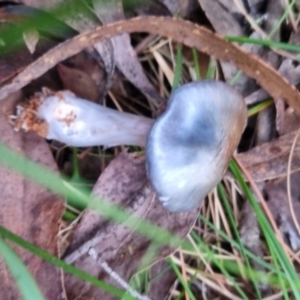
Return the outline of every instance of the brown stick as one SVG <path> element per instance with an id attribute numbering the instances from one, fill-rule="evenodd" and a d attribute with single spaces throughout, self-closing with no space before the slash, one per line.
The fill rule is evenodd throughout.
<path id="1" fill-rule="evenodd" d="M 9 94 L 23 87 L 34 79 L 36 79 L 58 63 L 77 53 L 99 41 L 115 36 L 121 33 L 144 32 L 161 35 L 195 48 L 216 58 L 223 61 L 231 61 L 246 74 L 256 80 L 272 97 L 285 99 L 289 105 L 293 107 L 298 115 L 300 115 L 300 97 L 299 92 L 284 79 L 280 76 L 278 72 L 261 60 L 247 53 L 239 47 L 232 44 L 220 36 L 202 27 L 187 21 L 163 17 L 139 17 L 134 19 L 125 20 L 107 25 L 77 36 L 52 49 L 34 62 L 21 72 L 9 83 L 0 88 L 0 100 L 4 98 Z"/>

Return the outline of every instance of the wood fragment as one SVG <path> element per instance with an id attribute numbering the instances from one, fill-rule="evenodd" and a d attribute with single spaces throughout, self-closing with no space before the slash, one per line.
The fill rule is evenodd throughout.
<path id="1" fill-rule="evenodd" d="M 139 17 L 114 23 L 113 23 L 79 35 L 59 45 L 38 59 L 21 72 L 10 82 L 0 88 L 0 100 L 9 94 L 20 89 L 43 74 L 58 63 L 92 45 L 97 42 L 117 35 L 122 33 L 145 32 L 162 35 L 189 46 L 197 49 L 223 61 L 231 61 L 245 73 L 256 80 L 272 97 L 285 99 L 289 105 L 293 107 L 298 115 L 300 115 L 300 96 L 295 87 L 290 85 L 280 74 L 267 64 L 258 58 L 250 55 L 238 47 L 225 40 L 225 39 L 203 27 L 197 25 L 187 21 L 163 17 Z"/>

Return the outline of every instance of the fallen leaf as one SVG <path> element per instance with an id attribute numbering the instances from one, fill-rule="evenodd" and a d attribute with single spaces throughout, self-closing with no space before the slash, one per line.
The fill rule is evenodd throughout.
<path id="1" fill-rule="evenodd" d="M 233 17 L 232 13 L 228 10 L 230 7 L 226 8 L 220 1 L 198 0 L 207 17 L 213 26 L 216 31 L 217 32 L 223 35 L 241 36 L 245 33 L 242 29 L 238 21 Z M 233 4 L 231 7 L 235 7 Z"/>
<path id="2" fill-rule="evenodd" d="M 140 190 L 147 180 L 147 177 L 145 171 L 145 162 L 143 156 L 137 157 L 133 154 L 129 154 L 126 152 L 121 152 L 104 170 L 98 180 L 93 189 L 93 195 L 99 195 L 105 199 L 110 199 L 110 202 L 116 205 L 124 206 L 124 201 L 130 199 Z M 77 227 L 68 250 L 69 253 L 74 251 L 94 234 L 92 233 L 99 230 L 108 221 L 96 212 L 88 210 L 83 213 L 81 221 Z"/>
<path id="3" fill-rule="evenodd" d="M 64 88 L 71 91 L 79 97 L 90 100 L 93 102 L 98 102 L 100 98 L 100 93 L 95 83 L 88 74 L 81 70 L 75 68 L 71 68 L 66 66 L 60 63 L 57 68 L 60 77 L 63 83 Z"/>
<path id="4" fill-rule="evenodd" d="M 189 16 L 199 8 L 199 5 L 197 0 L 175 0 L 177 1 L 171 0 L 162 0 L 161 2 L 167 7 L 172 14 L 172 15 L 176 15 L 176 14 L 184 18 L 187 16 Z"/>
<path id="5" fill-rule="evenodd" d="M 260 182 L 286 176 L 287 174 L 288 159 L 290 154 L 291 148 L 296 134 L 297 133 L 293 132 L 280 137 L 276 140 L 269 142 L 253 148 L 246 152 L 237 154 L 237 158 L 240 160 L 252 177 L 255 182 Z M 292 163 L 291 166 L 291 171 L 294 172 L 300 169 L 300 140 L 298 139 L 294 150 Z"/>
<path id="6" fill-rule="evenodd" d="M 123 32 L 123 34 L 112 38 L 111 40 L 113 45 L 114 56 L 117 66 L 127 79 L 134 85 L 147 97 L 154 103 L 157 105 L 163 101 L 163 100 L 150 82 L 146 76 L 135 52 L 132 46 L 129 34 Z M 124 14 L 123 10 L 122 1 L 118 0 L 112 0 L 108 1 L 93 1 L 94 8 L 97 15 L 104 25 L 124 19 Z"/>
<path id="7" fill-rule="evenodd" d="M 285 176 L 280 182 L 267 182 L 264 189 L 268 198 L 267 204 L 271 212 L 273 217 L 277 224 L 283 238 L 286 243 L 292 248 L 294 252 L 298 252 L 300 248 L 300 236 L 293 218 L 291 210 L 292 210 L 299 225 L 300 219 L 300 205 L 298 200 L 300 196 L 300 185 L 299 187 L 300 172 L 295 172 L 297 173 L 291 174 L 291 207 L 290 207 L 288 198 L 286 180 L 287 180 Z"/>
<path id="8" fill-rule="evenodd" d="M 290 133 L 299 129 L 300 127 L 300 118 L 299 116 L 295 114 L 294 110 L 290 107 L 284 111 L 283 123 L 282 130 L 283 131 L 279 133 L 285 134 Z"/>
<path id="9" fill-rule="evenodd" d="M 135 3 L 133 2 L 122 1 L 124 9 L 125 13 L 126 11 L 126 17 L 128 12 L 133 11 L 137 14 L 135 15 L 144 16 L 172 16 L 172 14 L 167 7 L 161 2 L 163 1 L 149 0 L 145 0 L 147 1 L 141 0 L 143 1 L 136 1 Z"/>
<path id="10" fill-rule="evenodd" d="M 0 216 L 1 225 L 30 242 L 54 255 L 58 255 L 57 246 L 57 236 L 61 217 L 64 211 L 64 205 L 62 200 L 45 189 L 2 166 L 0 168 L 0 186 L 1 190 L 0 203 L 1 207 Z M 53 170 L 57 170 L 52 155 L 46 142 L 42 139 L 34 134 L 23 134 L 14 132 L 8 123 L 6 117 L 1 114 L 0 119 L 1 127 L 0 131 L 1 141 L 12 148 L 21 152 L 29 158 L 42 164 Z M 60 270 L 36 256 L 14 245 L 14 249 L 31 272 L 38 285 L 46 299 L 65 299 L 62 283 L 62 275 Z M 18 290 L 13 279 L 8 276 L 9 272 L 2 260 L 0 264 L 0 272 L 1 292 L 0 299 L 22 299 L 19 294 Z"/>
<path id="11" fill-rule="evenodd" d="M 86 212 L 75 233 L 75 237 L 69 250 L 65 258 L 67 262 L 72 262 L 78 267 L 100 278 L 106 282 L 118 286 L 120 285 L 115 279 L 103 270 L 103 263 L 107 263 L 116 274 L 128 282 L 139 266 L 151 242 L 150 241 L 121 224 L 116 224 L 106 221 L 100 216 L 92 212 Z M 114 204 L 119 204 L 136 217 L 144 219 L 181 237 L 185 237 L 189 232 L 193 225 L 199 213 L 198 209 L 192 211 L 188 213 L 173 214 L 166 211 L 160 203 L 155 198 L 154 192 L 146 181 L 146 174 L 144 157 L 135 157 L 134 154 L 122 153 L 110 163 L 100 177 L 96 185 L 93 193 L 101 198 L 107 199 L 111 200 Z M 96 299 L 114 299 L 113 296 L 107 295 L 104 291 L 97 289 L 66 274 L 66 289 L 69 297 L 91 295 Z M 164 246 L 148 264 L 152 264 L 156 261 L 162 259 L 176 250 Z M 87 253 L 91 247 L 95 249 L 99 259 L 98 263 Z"/>

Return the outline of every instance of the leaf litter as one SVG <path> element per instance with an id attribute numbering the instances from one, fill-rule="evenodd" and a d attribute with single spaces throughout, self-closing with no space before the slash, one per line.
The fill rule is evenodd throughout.
<path id="1" fill-rule="evenodd" d="M 299 94 L 293 85 L 299 82 L 299 71 L 292 57 L 282 57 L 268 49 L 255 49 L 245 46 L 243 50 L 203 27 L 186 21 L 160 17 L 140 17 L 130 20 L 117 20 L 125 18 L 118 0 L 107 11 L 106 21 L 99 15 L 103 23 L 118 22 L 96 28 L 97 22 L 82 15 L 90 31 L 85 33 L 87 27 L 76 25 L 78 31 L 83 32 L 49 51 L 21 69 L 12 71 L 1 84 L 0 93 L 1 100 L 24 87 L 25 94 L 33 80 L 40 80 L 39 86 L 49 86 L 47 80 L 39 78 L 59 63 L 87 49 L 84 54 L 95 57 L 95 52 L 90 47 L 97 44 L 96 50 L 103 58 L 96 57 L 96 64 L 105 66 L 106 76 L 100 75 L 101 69 L 94 71 L 101 81 L 95 82 L 89 71 L 82 73 L 77 69 L 72 70 L 62 63 L 58 69 L 63 84 L 52 81 L 61 88 L 70 89 L 89 100 L 106 103 L 105 94 L 114 84 L 115 78 L 131 81 L 140 90 L 141 96 L 130 85 L 122 83 L 115 93 L 123 97 L 128 105 L 142 114 L 146 111 L 138 104 L 144 101 L 143 94 L 154 99 L 155 106 L 163 101 L 151 84 L 138 83 L 136 79 L 146 78 L 141 67 L 149 66 L 151 59 L 142 64 L 137 60 L 129 41 L 129 32 L 144 32 L 154 34 L 185 44 L 220 60 L 224 77 L 228 83 L 239 69 L 254 81 L 242 74 L 234 85 L 245 97 L 249 105 L 270 96 L 276 101 L 276 119 L 270 118 L 271 128 L 276 128 L 281 137 L 271 136 L 262 144 L 257 141 L 237 156 L 256 182 L 260 182 L 269 199 L 268 204 L 287 245 L 297 252 L 299 245 L 299 234 L 287 204 L 285 178 L 289 175 L 288 161 L 299 122 L 298 117 L 300 113 Z M 199 211 L 193 211 L 180 216 L 167 213 L 159 206 L 147 181 L 143 157 L 117 148 L 112 150 L 100 151 L 93 149 L 81 156 L 97 155 L 104 168 L 93 189 L 93 194 L 110 200 L 138 216 L 184 237 L 193 229 L 200 233 L 207 244 L 216 245 L 221 253 L 226 250 L 208 228 L 198 223 L 194 226 Z M 120 224 L 111 223 L 88 209 L 82 214 L 80 222 L 70 233 L 70 244 L 64 256 L 67 260 L 114 285 L 121 284 L 108 271 L 105 264 L 116 274 L 126 282 L 134 275 L 148 249 L 150 242 Z M 29 221 L 31 216 L 22 218 L 24 229 L 2 216 L 0 224 L 56 255 L 58 224 L 62 214 L 63 202 L 55 198 L 47 204 L 51 206 L 43 226 L 44 234 L 40 233 L 41 223 Z M 206 1 L 199 1 L 204 13 L 216 32 L 222 35 L 233 35 L 231 31 L 220 32 L 229 21 L 235 24 L 236 32 L 250 32 L 236 16 L 241 15 L 248 20 L 263 16 L 256 6 L 247 8 L 249 13 L 241 12 L 236 5 L 227 6 L 220 0 L 214 6 Z M 41 162 L 42 157 L 51 161 L 44 163 L 55 170 L 57 166 L 51 158 L 46 142 L 32 134 L 16 133 L 7 124 L 7 119 L 2 117 L 1 121 L 8 137 L 3 136 L 5 142 L 9 142 L 14 149 L 42 148 L 43 154 L 33 151 L 30 157 Z M 69 275 L 64 283 L 55 267 L 45 268 L 42 262 L 38 270 L 56 275 L 54 289 L 61 292 L 63 283 L 70 300 L 83 295 L 100 299 L 115 299 L 102 291 Z M 210 270 L 205 281 L 195 280 L 192 286 L 197 299 L 213 298 L 219 295 L 239 299 L 234 291 L 219 278 L 217 273 Z M 246 213 L 242 219 L 247 220 L 252 224 L 248 230 L 245 223 L 240 223 L 243 241 L 253 238 L 253 230 L 259 230 L 253 222 L 253 217 L 246 207 L 242 208 L 237 195 L 241 193 L 227 173 L 224 183 L 232 194 L 232 204 L 237 220 Z M 202 207 L 202 214 L 226 230 L 229 235 L 231 230 L 217 196 L 213 205 L 211 194 L 207 203 Z M 174 273 L 160 274 L 161 280 L 151 282 L 148 292 L 151 299 L 162 299 L 167 296 Z M 29 205 L 34 211 L 38 211 L 34 218 L 44 218 L 45 209 L 40 209 L 41 203 L 51 196 L 40 191 L 30 192 Z M 190 267 L 200 266 L 202 262 L 186 254 L 178 264 L 184 274 L 192 277 Z M 267 32 L 273 28 L 286 7 L 281 7 L 280 13 L 271 10 L 271 5 L 266 7 L 273 25 L 267 22 L 259 24 Z M 146 265 L 151 265 L 171 254 L 175 249 L 157 249 Z M 70 154 L 52 141 L 50 145 L 62 172 L 62 157 Z M 11 174 L 3 176 L 3 187 L 10 190 L 10 185 L 24 187 L 24 183 Z M 299 150 L 297 141 L 290 169 L 295 179 L 299 171 Z M 156 60 L 157 75 L 155 85 L 166 86 L 162 68 Z M 297 219 L 298 214 L 296 180 L 292 179 L 292 200 Z M 125 34 L 127 41 L 124 51 L 112 41 L 121 33 Z M 167 43 L 169 47 L 158 48 L 159 56 L 167 63 L 165 51 L 173 51 L 174 44 Z M 117 47 L 117 53 L 106 57 L 100 47 Z M 247 52 L 264 53 L 264 59 L 270 62 L 279 74 L 265 62 Z M 14 216 L 15 212 L 5 206 L 6 200 L 2 199 L 4 216 Z M 177 282 L 170 293 L 174 296 L 182 293 L 182 287 Z M 169 282 L 161 295 L 154 292 L 161 282 Z M 267 286 L 259 287 L 265 298 L 273 292 Z M 17 293 L 11 280 L 5 287 L 8 293 Z M 263 259 L 265 250 L 263 246 L 254 252 Z M 72 71 L 74 76 L 82 76 L 83 80 L 72 84 Z M 50 244 L 43 244 L 42 236 L 52 236 Z M 43 292 L 48 293 L 46 283 L 37 281 Z M 249 120 L 249 129 L 253 133 L 256 120 Z M 292 33 L 290 41 L 297 45 L 297 33 Z M 96 250 L 97 262 L 91 254 L 89 244 Z M 253 291 L 244 286 L 251 300 Z M 34 108 L 29 115 L 31 121 L 35 117 Z M 95 12 L 101 12 L 101 6 L 94 6 Z M 254 240 L 261 246 L 257 232 Z M 108 44 L 100 46 L 99 42 L 105 39 Z M 251 33 L 256 37 L 259 33 L 254 28 Z M 126 79 L 114 68 L 115 63 Z M 114 158 L 106 160 L 105 153 Z M 136 35 L 136 39 L 143 40 L 143 36 Z M 9 66 L 4 63 L 0 66 L 4 69 Z M 30 1 L 24 1 L 28 5 L 35 5 Z M 35 139 L 33 145 L 28 136 Z M 8 272 L 2 269 L 0 276 Z M 33 237 L 32 230 L 39 233 Z M 172 260 L 177 261 L 177 252 Z M 152 76 L 151 71 L 147 70 L 147 75 Z M 33 230 L 28 224 L 36 225 Z M 27 267 L 32 268 L 30 259 Z M 237 7 L 233 13 L 230 7 Z M 216 14 L 223 18 L 213 18 Z M 275 55 L 277 62 L 271 61 Z M 38 125 L 39 119 L 32 123 Z M 138 102 L 130 99 L 139 98 Z M 133 76 L 131 67 L 135 68 Z M 283 99 L 286 103 L 280 104 Z"/>

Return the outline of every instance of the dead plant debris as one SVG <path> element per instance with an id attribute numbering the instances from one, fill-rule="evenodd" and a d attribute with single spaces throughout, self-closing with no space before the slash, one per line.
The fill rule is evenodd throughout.
<path id="1" fill-rule="evenodd" d="M 276 48 L 285 43 L 300 46 L 299 16 L 300 8 L 298 1 L 185 0 L 95 1 L 82 6 L 79 1 L 59 1 L 43 2 L 24 0 L 17 5 L 1 4 L 0 13 L 0 141 L 12 149 L 64 176 L 66 188 L 75 189 L 86 188 L 95 196 L 116 205 L 130 214 L 127 221 L 133 228 L 108 220 L 105 216 L 84 207 L 79 207 L 5 167 L 0 164 L 0 224 L 21 237 L 110 285 L 114 292 L 109 292 L 59 269 L 9 242 L 31 273 L 45 299 L 116 299 L 118 293 L 124 292 L 136 299 L 275 299 L 298 298 L 299 290 L 286 279 L 290 277 L 298 281 L 300 262 L 296 252 L 300 249 L 299 171 L 300 167 L 299 128 L 300 120 L 300 97 L 298 89 L 300 72 L 298 52 Z M 227 82 L 243 95 L 249 109 L 257 108 L 258 112 L 250 118 L 235 157 L 243 167 L 246 179 L 256 200 L 272 226 L 276 246 L 270 248 L 260 220 L 238 182 L 229 171 L 225 174 L 221 185 L 210 193 L 201 208 L 186 213 L 174 214 L 167 212 L 159 203 L 147 177 L 143 147 L 154 117 L 159 116 L 166 108 L 166 101 L 178 76 L 180 85 L 204 77 Z M 136 134 L 133 144 L 140 147 L 127 146 L 128 136 L 124 139 L 126 146 L 102 147 L 93 144 L 87 149 L 69 147 L 49 137 L 50 127 L 38 114 L 46 98 L 54 95 L 59 101 L 66 101 L 66 94 L 85 99 L 94 107 L 106 106 L 108 114 L 113 109 L 112 119 L 124 111 L 125 121 L 132 116 L 136 122 L 127 132 Z M 23 299 L 14 279 L 0 255 L 0 299 Z M 185 240 L 183 244 L 176 242 L 168 235 L 161 245 L 136 232 L 144 220 L 157 226 L 157 231 L 147 236 L 159 235 L 164 230 Z M 57 111 L 57 121 L 64 123 L 72 135 L 73 124 L 81 125 L 78 113 L 74 111 Z M 235 44 L 228 41 L 227 36 L 242 36 L 258 41 Z M 100 128 L 113 141 L 111 122 Z M 275 103 L 260 111 L 260 102 L 271 98 Z M 274 43 L 269 48 L 259 45 L 259 39 Z M 86 111 L 85 119 L 93 119 L 93 110 Z M 284 255 L 290 267 L 281 264 L 280 255 Z M 244 267 L 247 260 L 251 268 L 250 273 Z M 11 107 L 16 104 L 15 116 L 11 114 Z M 87 140 L 90 136 L 86 133 L 79 138 Z M 275 256 L 279 269 L 274 268 Z M 275 253 L 279 246 L 282 254 Z M 283 272 L 293 269 L 288 275 Z"/>

